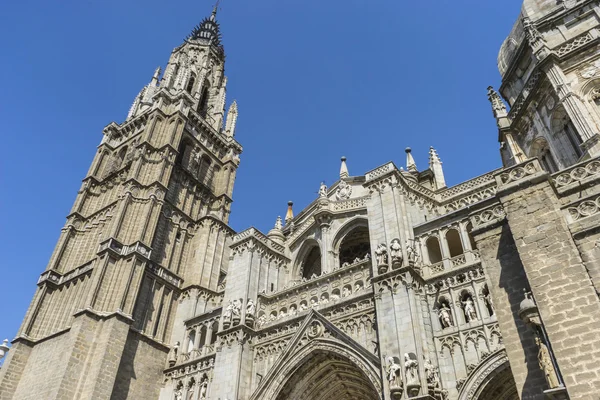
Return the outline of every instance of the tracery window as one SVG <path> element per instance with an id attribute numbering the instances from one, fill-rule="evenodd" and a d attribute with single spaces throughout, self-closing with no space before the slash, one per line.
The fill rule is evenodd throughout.
<path id="1" fill-rule="evenodd" d="M 344 237 L 340 245 L 339 256 L 340 266 L 342 266 L 346 263 L 351 264 L 358 259 L 363 260 L 367 254 L 370 255 L 371 251 L 370 245 L 369 232 L 367 226 L 361 226 L 356 228 Z"/>
<path id="2" fill-rule="evenodd" d="M 319 246 L 313 247 L 305 258 L 302 264 L 302 277 L 306 279 L 310 279 L 315 276 L 321 276 L 321 252 Z"/>

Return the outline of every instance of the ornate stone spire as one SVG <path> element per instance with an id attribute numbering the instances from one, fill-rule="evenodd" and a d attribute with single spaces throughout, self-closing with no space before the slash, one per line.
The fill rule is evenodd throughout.
<path id="1" fill-rule="evenodd" d="M 280 216 L 278 216 L 274 227 L 276 229 L 280 229 L 280 231 L 283 227 L 282 220 Z"/>
<path id="2" fill-rule="evenodd" d="M 158 84 L 158 80 L 161 72 L 161 66 L 157 67 L 154 73 L 151 83 L 154 87 L 155 86 Z"/>
<path id="3" fill-rule="evenodd" d="M 224 49 L 221 42 L 222 36 L 220 32 L 220 26 L 216 20 L 216 16 L 219 2 L 218 0 L 214 7 L 210 17 L 204 19 L 200 24 L 195 27 L 186 39 L 187 41 L 195 40 L 205 44 L 213 45 L 217 51 L 224 57 Z"/>
<path id="4" fill-rule="evenodd" d="M 285 219 L 286 226 L 292 220 L 294 216 L 293 211 L 293 202 L 291 201 L 288 202 L 288 207 Z"/>
<path id="5" fill-rule="evenodd" d="M 414 159 L 411 153 L 411 148 L 409 147 L 408 146 L 405 150 L 407 157 L 406 161 L 407 171 L 412 172 L 418 172 L 418 170 Z"/>
<path id="6" fill-rule="evenodd" d="M 440 189 L 446 187 L 444 174 L 442 167 L 442 163 L 436 151 L 433 147 L 430 147 L 429 154 L 429 167 L 434 175 L 436 189 Z"/>
<path id="7" fill-rule="evenodd" d="M 531 47 L 535 49 L 544 44 L 545 40 L 542 35 L 537 29 L 530 19 L 529 17 L 523 17 L 522 20 L 523 28 L 527 39 Z"/>
<path id="8" fill-rule="evenodd" d="M 341 179 L 349 177 L 349 174 L 346 162 L 346 157 L 344 156 L 342 157 L 341 158 L 340 177 Z"/>
<path id="9" fill-rule="evenodd" d="M 499 94 L 494 90 L 492 86 L 489 86 L 487 89 L 488 98 L 492 106 L 492 109 L 494 116 L 496 119 L 507 116 L 507 111 L 506 106 L 503 101 Z"/>
<path id="10" fill-rule="evenodd" d="M 225 131 L 226 135 L 231 137 L 235 136 L 235 132 L 236 124 L 238 116 L 238 107 L 235 99 L 230 106 L 228 111 L 227 116 Z"/>

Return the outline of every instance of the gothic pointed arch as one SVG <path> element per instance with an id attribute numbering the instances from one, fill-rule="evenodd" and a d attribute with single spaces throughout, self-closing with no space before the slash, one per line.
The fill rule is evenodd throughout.
<path id="1" fill-rule="evenodd" d="M 517 388 L 510 368 L 508 357 L 504 349 L 500 349 L 490 354 L 472 370 L 460 388 L 458 398 L 460 400 L 476 400 L 480 399 L 493 400 L 519 400 Z"/>
<path id="2" fill-rule="evenodd" d="M 297 400 L 309 398 L 313 400 L 355 399 L 368 400 L 378 400 L 382 392 L 379 359 L 333 325 L 313 309 L 307 316 L 301 326 L 284 351 L 253 393 L 249 400 Z"/>
<path id="3" fill-rule="evenodd" d="M 562 164 L 569 165 L 578 161 L 583 154 L 583 151 L 581 147 L 582 141 L 581 135 L 577 130 L 566 110 L 563 104 L 559 104 L 554 110 L 551 117 L 551 126 L 552 134 L 555 139 L 551 147 L 564 149 L 559 154 L 554 154 L 559 157 Z"/>
<path id="4" fill-rule="evenodd" d="M 310 279 L 313 275 L 320 276 L 322 271 L 321 266 L 321 250 L 320 243 L 314 239 L 307 239 L 302 245 L 302 246 L 298 252 L 296 258 L 293 276 L 301 278 Z"/>
<path id="5" fill-rule="evenodd" d="M 346 263 L 350 264 L 358 258 L 363 260 L 366 255 L 371 253 L 368 220 L 365 216 L 358 216 L 351 219 L 338 229 L 334 236 L 333 245 L 334 253 L 338 255 L 339 259 L 339 265 L 342 266 Z"/>
<path id="6" fill-rule="evenodd" d="M 543 137 L 537 137 L 532 143 L 530 151 L 530 157 L 537 157 L 542 165 L 544 169 L 551 173 L 556 172 L 558 168 L 555 158 L 551 151 L 547 140 Z"/>

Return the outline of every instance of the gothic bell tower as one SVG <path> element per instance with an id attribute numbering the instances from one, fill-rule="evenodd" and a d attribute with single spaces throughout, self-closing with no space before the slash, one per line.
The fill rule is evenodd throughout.
<path id="1" fill-rule="evenodd" d="M 185 300 L 192 291 L 216 294 L 226 272 L 232 231 L 227 224 L 231 206 L 233 186 L 242 148 L 234 138 L 238 112 L 235 100 L 225 114 L 227 79 L 224 74 L 225 55 L 215 8 L 172 53 L 162 76 L 160 67 L 135 99 L 124 123 L 111 123 L 103 129 L 104 136 L 82 185 L 47 267 L 37 282 L 38 288 L 0 374 L 0 399 L 158 399 L 171 338 L 177 335 L 175 325 L 188 314 L 188 304 Z"/>

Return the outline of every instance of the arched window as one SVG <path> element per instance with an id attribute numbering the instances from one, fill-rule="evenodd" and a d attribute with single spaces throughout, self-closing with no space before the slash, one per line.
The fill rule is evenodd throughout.
<path id="1" fill-rule="evenodd" d="M 127 145 L 120 150 L 118 154 L 117 169 L 121 168 L 123 166 L 127 153 L 128 150 Z"/>
<path id="2" fill-rule="evenodd" d="M 538 158 L 542 166 L 546 171 L 551 172 L 557 172 L 558 168 L 553 156 L 552 155 L 547 141 L 544 138 L 540 137 L 535 139 L 531 147 L 530 156 Z"/>
<path id="3" fill-rule="evenodd" d="M 210 344 L 214 344 L 216 342 L 217 338 L 218 327 L 218 323 L 216 320 L 212 325 L 212 329 L 210 341 Z"/>
<path id="4" fill-rule="evenodd" d="M 205 154 L 200 158 L 197 173 L 198 179 L 202 182 L 210 186 L 209 181 L 213 180 L 212 179 L 212 171 L 211 166 L 212 162 L 208 155 Z"/>
<path id="5" fill-rule="evenodd" d="M 563 143 L 560 145 L 556 145 L 553 141 L 553 147 L 558 148 L 562 148 L 563 145 L 565 149 L 570 146 L 574 152 L 570 155 L 566 150 L 564 155 L 559 154 L 561 160 L 565 163 L 562 156 L 567 155 L 567 164 L 577 162 L 579 158 L 584 154 L 581 148 L 582 140 L 574 125 L 563 106 L 561 105 L 556 108 L 553 114 L 551 123 L 552 127 L 552 131 L 554 135 L 552 140 L 554 141 L 563 139 Z"/>
<path id="6" fill-rule="evenodd" d="M 193 330 L 189 332 L 188 337 L 188 344 L 187 351 L 188 353 L 192 351 L 194 347 L 196 332 L 197 331 Z"/>
<path id="7" fill-rule="evenodd" d="M 321 276 L 321 252 L 319 246 L 313 247 L 305 258 L 302 264 L 302 277 L 306 279 L 310 279 L 316 276 Z"/>
<path id="8" fill-rule="evenodd" d="M 191 72 L 188 82 L 186 86 L 186 91 L 190 94 L 192 94 L 192 90 L 193 91 L 196 79 L 196 74 L 193 72 Z"/>
<path id="9" fill-rule="evenodd" d="M 447 241 L 450 254 L 450 257 L 455 257 L 464 253 L 463 247 L 461 241 L 460 235 L 456 229 L 450 229 L 446 234 L 446 241 Z"/>
<path id="10" fill-rule="evenodd" d="M 185 140 L 181 142 L 176 160 L 176 164 L 183 167 L 187 166 L 187 165 L 189 161 L 190 155 L 193 148 L 191 144 L 186 140 Z"/>
<path id="11" fill-rule="evenodd" d="M 438 238 L 434 236 L 432 236 L 427 239 L 426 244 L 427 249 L 430 263 L 435 264 L 442 261 L 442 256 L 440 244 Z"/>
<path id="12" fill-rule="evenodd" d="M 209 95 L 209 90 L 210 84 L 208 80 L 205 80 L 203 84 L 202 92 L 199 103 L 198 112 L 204 117 L 205 117 L 208 109 Z"/>
<path id="13" fill-rule="evenodd" d="M 369 233 L 367 226 L 358 226 L 348 233 L 341 241 L 339 249 L 339 255 L 340 267 L 347 263 L 351 264 L 358 260 L 362 260 L 371 253 Z"/>

